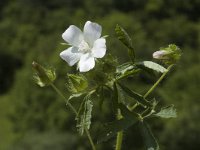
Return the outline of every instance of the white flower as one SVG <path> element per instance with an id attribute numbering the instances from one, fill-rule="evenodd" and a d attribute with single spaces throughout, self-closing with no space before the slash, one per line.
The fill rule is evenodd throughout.
<path id="1" fill-rule="evenodd" d="M 77 27 L 73 25 L 69 26 L 69 28 L 62 34 L 62 38 L 72 46 L 60 53 L 60 57 L 64 60 L 70 65 L 68 66 L 72 66 L 77 63 L 79 64 L 77 66 L 80 72 L 86 72 L 94 68 L 95 64 L 95 59 L 104 57 L 104 56 L 106 52 L 106 42 L 105 38 L 101 37 L 101 34 L 102 30 L 101 26 L 96 23 L 91 22 L 87 21 L 84 26 L 83 32 Z"/>

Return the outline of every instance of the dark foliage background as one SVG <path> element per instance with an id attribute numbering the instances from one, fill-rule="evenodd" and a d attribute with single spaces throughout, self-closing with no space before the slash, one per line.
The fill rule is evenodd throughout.
<path id="1" fill-rule="evenodd" d="M 51 65 L 55 67 L 58 75 L 56 83 L 68 95 L 65 85 L 65 75 L 70 69 L 59 57 L 59 53 L 65 48 L 59 43 L 63 42 L 61 35 L 70 24 L 75 24 L 82 28 L 84 24 L 87 20 L 97 22 L 103 26 L 103 34 L 110 35 L 107 39 L 108 53 L 119 57 L 119 62 L 125 62 L 128 58 L 125 48 L 119 43 L 114 33 L 114 28 L 117 23 L 125 28 L 132 37 L 136 53 L 138 59 L 143 58 L 150 60 L 152 59 L 152 53 L 157 50 L 162 46 L 166 46 L 171 43 L 177 44 L 183 51 L 183 56 L 180 62 L 167 78 L 161 84 L 159 89 L 155 93 L 162 104 L 175 104 L 178 111 L 178 118 L 171 120 L 153 120 L 151 125 L 156 136 L 161 146 L 161 150 L 182 150 L 187 149 L 194 150 L 198 150 L 200 146 L 200 121 L 199 117 L 200 109 L 200 93 L 199 95 L 200 84 L 200 0 L 194 0 L 120 0 L 53 0 L 1 0 L 0 5 L 0 114 L 0 149 L 3 150 L 62 150 L 66 149 L 73 150 L 75 149 L 80 150 L 89 149 L 89 145 L 85 137 L 79 137 L 76 130 L 74 116 L 65 106 L 62 100 L 53 92 L 51 88 L 40 88 L 35 85 L 32 80 L 32 71 L 31 64 L 34 59 L 45 65 Z M 103 110 L 98 109 L 98 101 L 94 107 L 97 112 L 95 113 L 92 121 L 97 123 L 93 124 L 91 131 L 95 141 L 98 135 L 99 124 L 108 121 L 109 113 L 109 103 L 105 102 Z M 125 138 L 123 144 L 123 149 L 143 149 L 140 135 L 136 126 L 134 127 L 125 133 Z M 132 80 L 132 84 L 129 85 L 142 94 L 152 85 L 154 79 L 141 75 Z M 112 139 L 105 143 L 99 144 L 97 149 L 112 149 L 115 141 Z"/>

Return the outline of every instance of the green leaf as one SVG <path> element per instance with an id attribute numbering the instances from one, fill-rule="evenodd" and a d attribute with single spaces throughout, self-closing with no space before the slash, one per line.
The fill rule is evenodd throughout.
<path id="1" fill-rule="evenodd" d="M 125 108 L 125 106 L 121 105 L 123 106 L 119 106 L 124 110 L 122 110 L 123 118 L 119 120 L 116 120 L 110 123 L 106 124 L 102 131 L 101 130 L 100 135 L 98 139 L 98 143 L 106 141 L 116 135 L 118 131 L 124 130 L 137 123 L 139 119 L 137 115 L 135 114 L 134 114 Z"/>
<path id="2" fill-rule="evenodd" d="M 116 73 L 119 74 L 123 74 L 127 71 L 132 70 L 134 67 L 135 69 L 135 67 L 132 62 L 128 62 L 126 63 L 125 63 L 121 65 L 117 66 Z"/>
<path id="3" fill-rule="evenodd" d="M 141 130 L 145 145 L 147 150 L 159 150 L 159 146 L 157 141 L 156 140 L 147 123 L 144 122 L 140 124 Z"/>
<path id="4" fill-rule="evenodd" d="M 117 100 L 119 100 L 118 97 L 118 90 L 117 85 L 114 81 L 113 86 L 113 93 L 112 98 L 111 98 L 114 111 L 115 114 L 117 111 L 119 101 Z"/>
<path id="5" fill-rule="evenodd" d="M 135 65 L 131 62 L 127 62 L 129 63 L 125 63 L 117 67 L 116 71 L 117 75 L 116 76 L 117 80 L 121 79 L 134 74 L 139 73 L 141 69 L 140 69 Z"/>
<path id="6" fill-rule="evenodd" d="M 128 119 L 123 118 L 119 120 L 116 120 L 105 125 L 105 126 L 101 132 L 100 131 L 100 135 L 98 139 L 98 143 L 100 143 L 106 141 L 116 135 L 118 131 L 120 131 L 126 129 L 132 125 L 132 121 L 131 123 Z"/>
<path id="7" fill-rule="evenodd" d="M 74 74 L 67 74 L 67 83 L 66 83 L 68 90 L 72 93 L 78 93 L 83 91 L 88 87 L 88 83 L 86 78 L 81 74 L 76 75 Z"/>
<path id="8" fill-rule="evenodd" d="M 127 93 L 127 95 L 133 98 L 138 102 L 144 106 L 144 107 L 147 106 L 152 106 L 151 103 L 146 100 L 143 96 L 138 93 L 131 90 L 122 84 L 118 82 L 118 84 L 125 93 Z"/>
<path id="9" fill-rule="evenodd" d="M 104 86 L 100 86 L 97 91 L 98 92 L 99 100 L 99 106 L 102 111 L 104 109 L 102 108 L 105 98 L 105 92 L 104 94 L 105 90 L 104 92 Z"/>
<path id="10" fill-rule="evenodd" d="M 121 104 L 119 104 L 119 106 L 122 116 L 130 120 L 130 121 L 137 122 L 138 120 L 142 121 L 142 120 L 141 116 L 136 113 L 129 110 L 125 105 Z"/>
<path id="11" fill-rule="evenodd" d="M 142 61 L 144 62 L 140 62 L 136 64 L 138 67 L 142 68 L 143 67 L 154 70 L 155 71 L 163 73 L 167 71 L 167 69 L 160 65 L 154 62 L 150 61 Z"/>
<path id="12" fill-rule="evenodd" d="M 90 94 L 86 96 L 83 101 L 79 109 L 78 114 L 76 118 L 77 122 L 77 127 L 80 134 L 83 135 L 85 128 L 89 129 L 91 124 L 92 112 L 93 105 L 90 97 L 92 96 Z"/>
<path id="13" fill-rule="evenodd" d="M 159 112 L 153 115 L 155 116 L 163 118 L 173 118 L 177 117 L 176 110 L 174 107 L 174 105 L 172 105 L 165 107 L 161 108 L 160 112 Z"/>
<path id="14" fill-rule="evenodd" d="M 130 57 L 133 62 L 134 62 L 135 56 L 134 50 L 131 38 L 129 36 L 127 33 L 121 26 L 117 25 L 116 26 L 115 31 L 118 39 L 128 48 L 128 52 Z"/>
<path id="15" fill-rule="evenodd" d="M 77 93 L 70 95 L 69 99 L 68 97 L 67 103 L 71 100 L 75 98 L 78 98 L 86 94 L 87 93 Z"/>

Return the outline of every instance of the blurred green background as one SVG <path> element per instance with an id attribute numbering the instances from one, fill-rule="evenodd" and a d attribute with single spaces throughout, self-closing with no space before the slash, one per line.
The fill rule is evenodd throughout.
<path id="1" fill-rule="evenodd" d="M 103 26 L 103 35 L 109 35 L 107 41 L 108 53 L 119 57 L 119 63 L 128 60 L 125 47 L 115 38 L 114 28 L 117 23 L 125 28 L 132 37 L 138 61 L 142 58 L 148 60 L 152 60 L 152 53 L 161 47 L 173 43 L 177 44 L 183 51 L 183 55 L 181 60 L 177 66 L 154 93 L 163 104 L 175 104 L 178 112 L 178 118 L 167 120 L 153 120 L 152 127 L 162 150 L 199 150 L 200 146 L 200 40 L 200 0 L 87 0 L 1 0 L 0 3 L 0 150 L 80 150 L 91 149 L 85 136 L 81 137 L 77 133 L 73 114 L 66 108 L 64 103 L 59 96 L 56 95 L 52 89 L 47 87 L 42 89 L 33 83 L 31 63 L 35 60 L 45 65 L 51 65 L 55 67 L 58 75 L 56 83 L 63 91 L 67 95 L 69 94 L 65 86 L 65 75 L 70 69 L 65 62 L 60 59 L 59 54 L 65 48 L 59 43 L 63 42 L 61 35 L 69 25 L 73 24 L 82 28 L 87 19 L 98 23 Z M 141 138 L 136 128 L 132 127 L 127 133 L 126 130 L 123 145 L 123 149 L 130 150 L 134 149 L 143 150 Z M 142 94 L 152 85 L 155 80 L 150 77 L 140 75 L 132 81 L 134 89 Z M 105 103 L 103 111 L 94 106 L 95 112 L 92 121 L 97 123 L 92 126 L 91 133 L 96 141 L 99 122 L 110 121 L 101 114 L 106 113 L 109 108 Z M 112 139 L 107 142 L 99 144 L 98 149 L 106 150 L 112 149 L 114 145 L 114 140 Z"/>

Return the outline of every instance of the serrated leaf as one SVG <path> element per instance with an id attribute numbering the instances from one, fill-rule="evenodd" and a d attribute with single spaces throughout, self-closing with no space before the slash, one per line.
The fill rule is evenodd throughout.
<path id="1" fill-rule="evenodd" d="M 78 98 L 86 94 L 87 93 L 77 93 L 70 95 L 69 99 L 68 97 L 67 103 L 71 100 L 75 98 Z"/>
<path id="2" fill-rule="evenodd" d="M 165 107 L 161 108 L 160 112 L 159 112 L 153 115 L 155 116 L 163 118 L 173 118 L 177 117 L 176 110 L 174 107 L 174 105 L 172 105 Z"/>
<path id="3" fill-rule="evenodd" d="M 140 62 L 136 64 L 137 66 L 143 68 L 141 67 L 145 67 L 153 70 L 158 72 L 163 73 L 167 71 L 167 69 L 160 65 L 154 62 L 150 61 L 142 61 L 144 62 Z"/>
<path id="4" fill-rule="evenodd" d="M 150 128 L 147 123 L 144 122 L 140 124 L 141 130 L 145 145 L 147 150 L 159 150 L 159 147 L 158 143 L 155 138 Z"/>
<path id="5" fill-rule="evenodd" d="M 134 62 L 135 56 L 134 50 L 131 38 L 129 36 L 127 33 L 121 26 L 117 25 L 116 26 L 115 31 L 118 39 L 128 48 L 128 52 L 130 57 L 133 62 Z"/>
<path id="6" fill-rule="evenodd" d="M 89 129 L 91 124 L 92 112 L 93 105 L 91 99 L 90 100 L 91 95 L 87 95 L 84 99 L 79 109 L 78 114 L 76 118 L 77 122 L 77 127 L 80 134 L 83 135 L 85 128 Z"/>
<path id="7" fill-rule="evenodd" d="M 135 99 L 136 101 L 144 106 L 152 106 L 151 103 L 146 100 L 143 96 L 138 93 L 133 91 L 127 87 L 122 84 L 118 82 L 118 84 L 125 93 L 127 93 L 127 95 Z"/>

